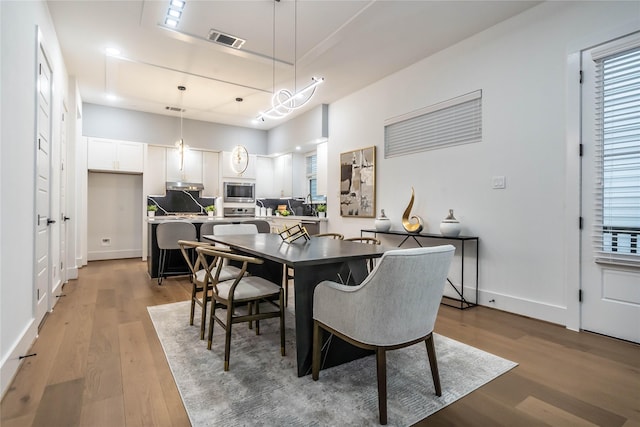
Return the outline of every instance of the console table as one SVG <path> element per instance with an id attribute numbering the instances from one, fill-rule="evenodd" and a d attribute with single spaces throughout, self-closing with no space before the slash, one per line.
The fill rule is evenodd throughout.
<path id="1" fill-rule="evenodd" d="M 457 308 L 463 310 L 477 305 L 478 299 L 478 289 L 479 245 L 479 238 L 475 236 L 464 236 L 448 237 L 440 234 L 420 233 L 412 233 L 396 230 L 380 231 L 373 229 L 361 229 L 361 237 L 366 233 L 372 233 L 376 237 L 379 235 L 395 235 L 404 237 L 398 246 L 401 247 L 406 241 L 412 239 L 418 246 L 423 247 L 419 239 L 434 239 L 454 241 L 461 241 L 461 289 L 458 290 L 448 277 L 447 281 L 458 295 L 459 299 L 449 297 L 445 296 L 444 298 L 456 301 L 456 304 L 449 304 L 443 299 L 442 304 Z M 475 243 L 476 249 L 476 266 L 475 289 L 475 300 L 472 302 L 466 299 L 464 293 L 464 287 L 465 249 L 467 243 Z"/>

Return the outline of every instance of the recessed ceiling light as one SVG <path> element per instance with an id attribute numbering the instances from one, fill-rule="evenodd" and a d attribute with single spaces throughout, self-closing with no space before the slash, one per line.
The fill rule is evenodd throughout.
<path id="1" fill-rule="evenodd" d="M 105 54 L 108 56 L 118 56 L 122 53 L 117 48 L 109 47 L 105 49 Z"/>
<path id="2" fill-rule="evenodd" d="M 181 0 L 171 0 L 170 5 L 176 7 L 180 9 L 183 9 L 185 5 L 185 2 Z"/>
<path id="3" fill-rule="evenodd" d="M 172 17 L 178 19 L 180 18 L 182 13 L 180 10 L 172 9 L 170 8 L 168 11 L 167 15 L 170 17 Z"/>
<path id="4" fill-rule="evenodd" d="M 115 95 L 111 93 L 107 93 L 109 94 L 106 94 L 106 98 L 111 101 L 114 101 L 118 99 L 119 98 Z"/>
<path id="5" fill-rule="evenodd" d="M 165 20 L 165 25 L 166 25 L 173 28 L 177 27 L 178 21 L 172 18 L 168 17 Z"/>
<path id="6" fill-rule="evenodd" d="M 300 146 L 296 146 L 295 148 L 296 150 L 300 150 L 302 148 Z"/>

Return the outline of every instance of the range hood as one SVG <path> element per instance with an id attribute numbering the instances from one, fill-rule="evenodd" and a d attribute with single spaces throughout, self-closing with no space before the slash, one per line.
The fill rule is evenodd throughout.
<path id="1" fill-rule="evenodd" d="M 187 182 L 178 181 L 174 182 L 166 182 L 166 190 L 191 191 L 199 191 L 204 189 L 204 185 L 201 183 L 193 183 Z"/>

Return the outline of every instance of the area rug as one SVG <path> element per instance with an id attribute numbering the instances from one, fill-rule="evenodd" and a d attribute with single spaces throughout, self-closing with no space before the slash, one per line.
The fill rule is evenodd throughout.
<path id="1" fill-rule="evenodd" d="M 209 426 L 315 426 L 378 425 L 377 389 L 375 355 L 321 371 L 319 381 L 313 381 L 310 375 L 298 379 L 295 367 L 295 337 L 293 313 L 287 312 L 286 322 L 287 356 L 280 357 L 278 319 L 261 321 L 261 335 L 257 336 L 244 323 L 234 326 L 231 346 L 230 371 L 223 372 L 224 338 L 222 327 L 215 328 L 212 351 L 206 350 L 206 342 L 199 339 L 199 325 L 188 326 L 189 302 L 147 307 L 162 345 L 192 425 L 196 427 Z M 425 346 L 419 344 L 404 349 L 387 352 L 388 398 L 388 424 L 398 426 L 408 426 L 443 408 L 511 369 L 518 364 L 440 335 L 434 335 L 442 388 L 442 397 L 435 396 Z"/>

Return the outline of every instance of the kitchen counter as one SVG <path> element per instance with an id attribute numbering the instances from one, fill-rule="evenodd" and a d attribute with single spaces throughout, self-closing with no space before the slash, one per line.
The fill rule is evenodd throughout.
<path id="1" fill-rule="evenodd" d="M 202 224 L 219 222 L 230 223 L 240 223 L 244 221 L 257 219 L 267 221 L 270 225 L 272 233 L 280 231 L 286 227 L 290 227 L 296 224 L 300 224 L 304 226 L 311 235 L 327 232 L 327 219 L 323 218 L 308 216 L 280 216 L 258 217 L 210 217 L 203 215 L 159 215 L 152 218 L 146 217 L 148 226 L 147 237 L 147 263 L 149 275 L 153 278 L 157 277 L 159 261 L 159 249 L 157 243 L 157 228 L 159 224 L 178 221 L 186 221 L 195 225 L 197 234 L 195 238 L 200 239 L 200 229 Z M 166 269 L 169 273 L 180 272 L 185 271 L 187 267 L 182 255 L 178 249 L 169 251 Z"/>
<path id="2" fill-rule="evenodd" d="M 259 219 L 270 221 L 273 220 L 286 220 L 312 222 L 326 222 L 328 218 L 321 218 L 313 216 L 295 216 L 291 215 L 287 216 L 276 216 L 276 215 L 265 217 L 210 217 L 202 215 L 203 216 L 187 216 L 161 215 L 151 218 L 147 217 L 146 219 L 149 224 L 157 224 L 170 221 L 185 221 L 193 223 L 201 223 L 217 221 L 222 221 L 227 222 L 231 221 L 236 222 L 240 222 L 248 220 Z"/>

